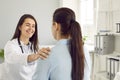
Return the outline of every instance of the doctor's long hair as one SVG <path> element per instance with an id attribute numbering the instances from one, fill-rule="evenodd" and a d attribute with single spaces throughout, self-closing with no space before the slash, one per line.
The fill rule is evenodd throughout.
<path id="1" fill-rule="evenodd" d="M 31 44 L 32 42 L 31 50 L 35 51 L 34 52 L 38 51 L 38 36 L 37 25 L 37 21 L 36 20 L 32 15 L 28 14 L 24 14 L 24 15 L 20 17 L 22 18 L 20 18 L 18 23 L 14 34 L 12 38 L 12 39 L 19 38 L 20 38 L 21 32 L 19 29 L 20 26 L 24 23 L 25 19 L 29 18 L 35 21 L 35 32 L 31 38 L 30 39 Z"/>
<path id="2" fill-rule="evenodd" d="M 59 23 L 61 26 L 61 35 L 66 36 L 70 36 L 70 42 L 68 43 L 69 47 L 70 54 L 72 59 L 72 72 L 71 74 L 72 80 L 83 80 L 84 76 L 84 57 L 83 44 L 81 30 L 79 23 L 75 20 L 75 14 L 71 9 L 63 7 L 64 8 L 60 8 L 56 9 L 53 15 L 53 21 Z"/>

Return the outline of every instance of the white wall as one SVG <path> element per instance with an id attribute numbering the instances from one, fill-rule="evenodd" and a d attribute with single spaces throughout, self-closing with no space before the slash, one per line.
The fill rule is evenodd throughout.
<path id="1" fill-rule="evenodd" d="M 13 35 L 17 24 L 19 19 L 22 15 L 26 13 L 31 14 L 35 17 L 38 23 L 38 27 L 40 28 L 38 28 L 40 44 L 44 44 L 42 45 L 49 44 L 54 44 L 55 42 L 55 41 L 52 36 L 51 31 L 52 19 L 52 15 L 55 9 L 59 7 L 59 0 L 0 0 L 0 48 L 4 48 L 5 43 L 12 38 Z"/>
<path id="2" fill-rule="evenodd" d="M 80 12 L 79 11 L 80 0 L 60 0 L 60 7 L 66 7 L 70 8 L 75 12 L 76 16 L 76 20 L 79 21 Z"/>

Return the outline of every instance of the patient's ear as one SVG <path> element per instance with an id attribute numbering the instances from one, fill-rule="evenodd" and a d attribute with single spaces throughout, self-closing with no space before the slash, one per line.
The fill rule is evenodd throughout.
<path id="1" fill-rule="evenodd" d="M 60 24 L 56 22 L 53 23 L 56 31 L 60 31 Z"/>

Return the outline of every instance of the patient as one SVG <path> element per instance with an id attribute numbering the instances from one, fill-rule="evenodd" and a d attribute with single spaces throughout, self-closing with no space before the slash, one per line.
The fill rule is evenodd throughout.
<path id="1" fill-rule="evenodd" d="M 33 78 L 33 80 L 90 80 L 90 76 L 91 66 L 90 57 L 88 52 L 86 48 L 83 44 L 81 30 L 81 28 L 79 24 L 75 19 L 75 15 L 73 11 L 71 9 L 67 8 L 59 8 L 57 9 L 56 9 L 53 15 L 52 33 L 53 33 L 54 38 L 58 41 L 57 43 L 52 49 L 50 54 L 52 54 L 45 60 L 39 60 L 38 63 L 37 69 L 35 74 Z"/>

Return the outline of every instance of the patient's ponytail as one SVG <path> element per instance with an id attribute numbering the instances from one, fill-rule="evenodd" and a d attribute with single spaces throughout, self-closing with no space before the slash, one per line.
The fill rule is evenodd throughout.
<path id="1" fill-rule="evenodd" d="M 70 29 L 71 27 L 70 31 L 71 39 L 70 40 L 70 44 L 69 48 L 72 59 L 72 80 L 83 80 L 84 74 L 84 56 L 83 47 L 82 36 L 80 27 L 79 23 L 75 21 L 71 21 L 71 24 Z"/>

